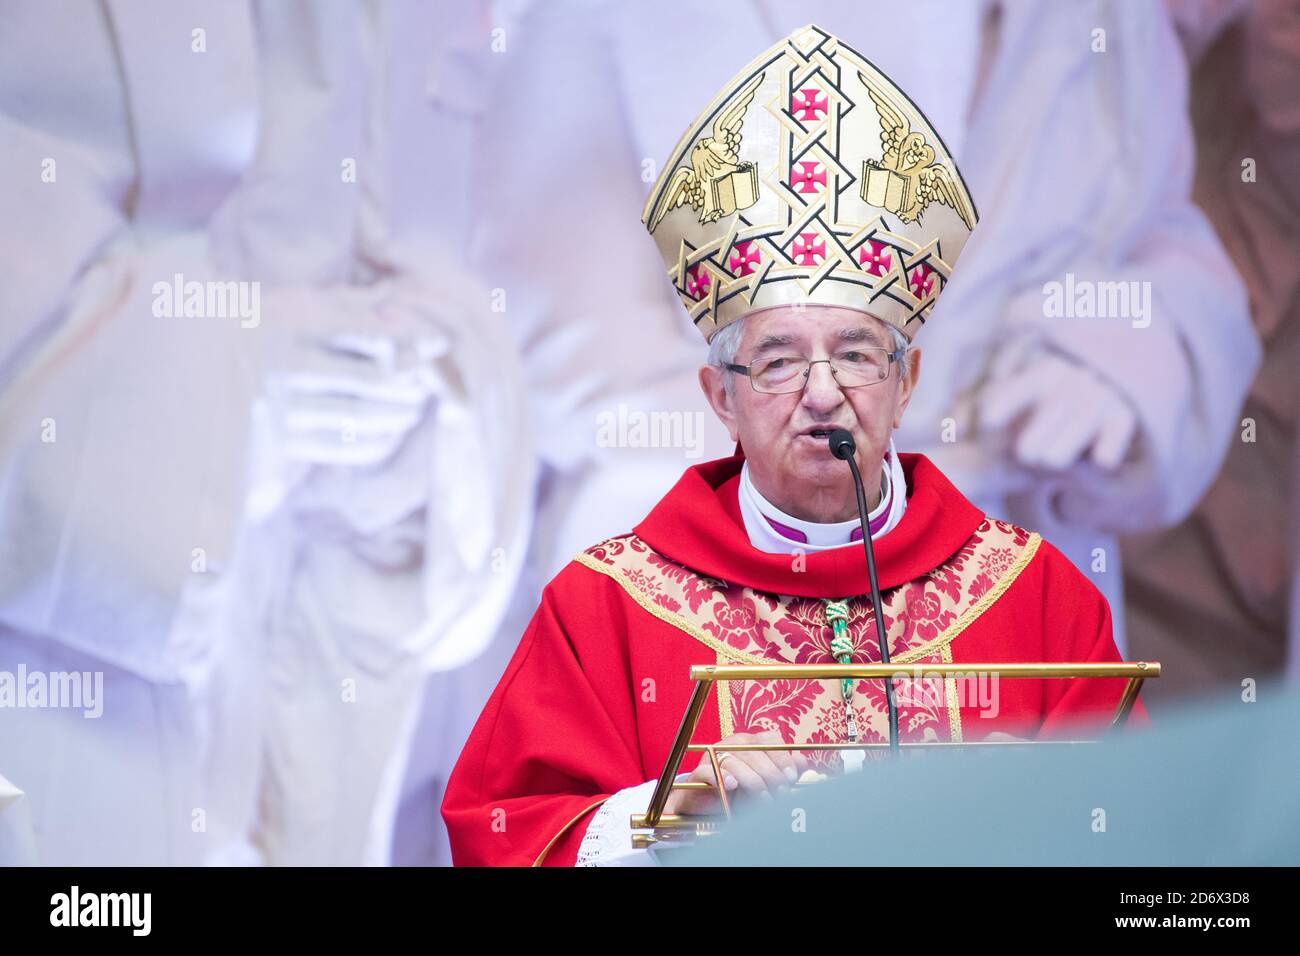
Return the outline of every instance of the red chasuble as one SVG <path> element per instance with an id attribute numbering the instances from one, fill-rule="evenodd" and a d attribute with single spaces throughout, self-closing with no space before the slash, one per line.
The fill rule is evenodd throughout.
<path id="1" fill-rule="evenodd" d="M 824 600 L 848 598 L 854 663 L 879 661 L 865 557 L 860 545 L 803 555 L 769 554 L 754 549 L 744 528 L 737 496 L 741 456 L 693 466 L 634 531 L 599 543 L 576 557 L 544 590 L 539 608 L 470 736 L 450 779 L 442 808 L 456 865 L 572 865 L 593 812 L 609 795 L 659 776 L 687 705 L 690 665 L 721 663 L 833 663 Z M 910 500 L 900 524 L 874 543 L 892 662 L 1117 662 L 1108 606 L 1098 589 L 1055 548 L 1027 530 L 982 515 L 925 456 L 903 454 Z M 1002 679 L 994 688 L 971 681 L 932 679 L 895 681 L 901 740 L 974 741 L 996 730 L 1023 737 L 1094 736 L 1115 711 L 1125 680 Z M 773 680 L 719 683 L 715 702 L 706 707 L 692 742 L 713 743 L 731 734 L 779 729 L 786 742 L 847 740 L 844 707 L 836 681 Z M 863 680 L 852 695 L 863 740 L 886 741 L 888 732 L 883 682 Z M 839 763 L 835 752 L 809 751 L 810 763 Z M 1139 702 L 1130 723 L 1149 722 Z M 700 756 L 688 754 L 681 770 L 692 770 Z"/>

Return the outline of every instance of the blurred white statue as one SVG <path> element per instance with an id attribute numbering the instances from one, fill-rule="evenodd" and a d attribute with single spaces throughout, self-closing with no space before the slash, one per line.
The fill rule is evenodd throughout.
<path id="1" fill-rule="evenodd" d="M 454 96 L 484 83 L 487 61 L 462 57 L 464 23 L 486 33 L 487 11 L 408 2 L 337 5 L 302 2 L 110 4 L 89 17 L 82 3 L 13 3 L 0 42 L 0 100 L 6 253 L 0 266 L 6 321 L 0 346 L 0 667 L 103 671 L 105 707 L 100 720 L 54 710 L 0 712 L 0 769 L 30 796 L 44 863 L 362 862 L 395 798 L 383 788 L 402 752 L 419 682 L 430 669 L 454 669 L 481 652 L 503 612 L 527 543 L 533 464 L 517 358 L 487 289 L 465 277 L 461 238 L 470 209 L 464 194 L 476 120 Z M 226 312 L 190 308 L 222 295 L 231 283 Z"/>

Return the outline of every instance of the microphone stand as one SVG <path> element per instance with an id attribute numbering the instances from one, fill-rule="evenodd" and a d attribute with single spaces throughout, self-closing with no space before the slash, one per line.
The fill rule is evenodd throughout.
<path id="1" fill-rule="evenodd" d="M 864 489 L 860 474 L 854 455 L 856 448 L 854 440 L 847 430 L 838 429 L 829 436 L 833 456 L 846 460 L 850 467 L 854 483 L 868 571 L 881 663 L 890 664 L 890 658 L 883 616 L 883 611 Z M 899 752 L 899 738 L 898 713 L 892 679 L 885 678 L 889 732 L 890 752 L 896 756 Z"/>

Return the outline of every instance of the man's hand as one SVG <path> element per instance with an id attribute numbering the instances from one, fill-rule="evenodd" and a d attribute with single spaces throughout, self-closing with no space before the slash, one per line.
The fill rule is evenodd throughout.
<path id="1" fill-rule="evenodd" d="M 770 799 L 773 792 L 786 792 L 808 766 L 806 758 L 799 752 L 785 751 L 725 751 L 729 744 L 784 744 L 780 732 L 772 730 L 759 734 L 734 734 L 718 742 L 720 764 L 723 775 L 723 785 L 729 794 L 751 799 L 763 797 Z M 708 791 L 672 791 L 665 807 L 665 813 L 705 814 L 720 810 L 715 788 Z M 715 785 L 712 763 L 704 753 L 700 762 L 688 778 L 688 782 Z"/>
<path id="2" fill-rule="evenodd" d="M 263 356 L 267 408 L 275 446 L 287 465 L 333 465 L 370 468 L 389 460 L 412 432 L 429 417 L 428 401 L 449 391 L 441 362 L 452 344 L 447 332 L 426 317 L 405 292 L 395 292 L 380 286 L 317 289 L 289 288 L 272 292 L 266 305 L 286 320 L 277 324 Z"/>
<path id="3" fill-rule="evenodd" d="M 1000 371 L 986 386 L 980 409 L 983 427 L 993 430 L 1006 429 L 1012 434 L 1011 452 L 1020 465 L 1061 471 L 1088 457 L 1099 467 L 1112 472 L 1122 464 L 1138 429 L 1138 418 L 1128 401 L 1115 388 L 1091 370 L 1067 358 L 1046 352 L 1035 355 L 1019 367 Z"/>

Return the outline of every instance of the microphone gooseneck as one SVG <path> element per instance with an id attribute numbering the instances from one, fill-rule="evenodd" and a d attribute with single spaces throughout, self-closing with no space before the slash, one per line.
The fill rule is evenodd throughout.
<path id="1" fill-rule="evenodd" d="M 883 610 L 864 489 L 859 470 L 855 459 L 856 445 L 851 433 L 845 429 L 837 428 L 828 435 L 829 448 L 833 456 L 849 464 L 855 488 L 864 549 L 866 557 L 881 663 L 888 664 L 890 659 L 883 617 Z M 892 680 L 886 677 L 885 682 L 889 728 L 890 749 L 893 754 L 899 751 L 898 713 Z"/>

